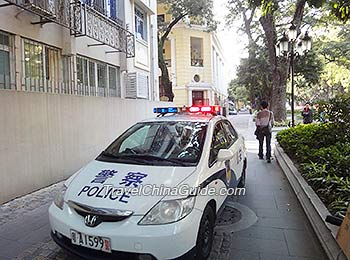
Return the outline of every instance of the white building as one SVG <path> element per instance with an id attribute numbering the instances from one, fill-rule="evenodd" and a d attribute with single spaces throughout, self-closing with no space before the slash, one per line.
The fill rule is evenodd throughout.
<path id="1" fill-rule="evenodd" d="M 159 99 L 158 77 L 156 0 L 0 0 L 0 111 L 0 145 L 0 203 L 65 178 L 95 156 L 119 134 L 136 121 L 151 116 L 152 108 Z"/>

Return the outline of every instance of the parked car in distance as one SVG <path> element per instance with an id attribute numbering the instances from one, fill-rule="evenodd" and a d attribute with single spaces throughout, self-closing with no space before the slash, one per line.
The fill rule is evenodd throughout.
<path id="1" fill-rule="evenodd" d="M 229 115 L 237 115 L 238 112 L 237 111 L 235 108 L 231 108 L 229 111 Z"/>

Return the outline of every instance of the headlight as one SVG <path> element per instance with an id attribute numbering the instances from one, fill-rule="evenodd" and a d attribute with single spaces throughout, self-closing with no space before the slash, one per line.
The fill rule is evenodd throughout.
<path id="1" fill-rule="evenodd" d="M 149 211 L 139 223 L 139 225 L 152 225 L 167 224 L 179 221 L 188 215 L 192 210 L 194 206 L 195 202 L 195 197 L 192 196 L 184 199 L 161 201 Z"/>
<path id="2" fill-rule="evenodd" d="M 55 205 L 61 209 L 63 209 L 64 199 L 64 198 L 67 188 L 65 185 L 63 185 L 56 195 L 54 202 Z"/>

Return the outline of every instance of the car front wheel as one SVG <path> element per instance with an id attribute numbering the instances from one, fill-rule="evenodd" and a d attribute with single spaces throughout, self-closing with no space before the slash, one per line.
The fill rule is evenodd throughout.
<path id="1" fill-rule="evenodd" d="M 213 242 L 214 236 L 215 214 L 212 208 L 208 205 L 205 209 L 202 216 L 198 233 L 196 247 L 196 260 L 203 260 L 208 259 L 208 258 L 210 254 Z"/>

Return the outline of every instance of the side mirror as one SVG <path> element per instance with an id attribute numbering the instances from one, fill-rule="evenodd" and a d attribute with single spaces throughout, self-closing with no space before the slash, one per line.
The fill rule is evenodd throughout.
<path id="1" fill-rule="evenodd" d="M 230 150 L 226 149 L 220 149 L 217 157 L 217 160 L 221 162 L 225 161 L 230 160 L 234 157 L 234 155 Z"/>

